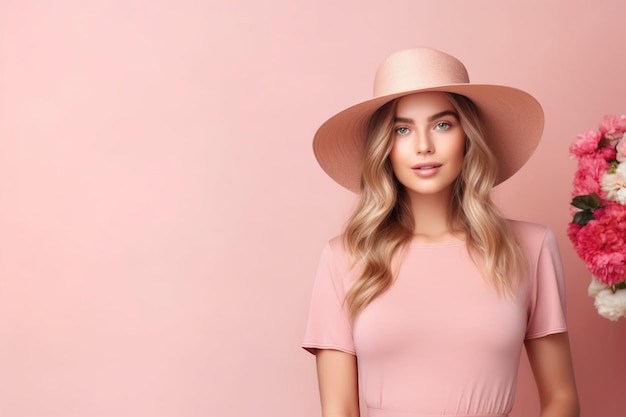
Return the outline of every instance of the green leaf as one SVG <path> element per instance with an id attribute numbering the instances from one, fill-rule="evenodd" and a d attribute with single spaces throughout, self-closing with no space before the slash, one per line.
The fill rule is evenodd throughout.
<path id="1" fill-rule="evenodd" d="M 597 194 L 593 193 L 593 194 L 578 196 L 574 197 L 571 203 L 573 206 L 582 210 L 593 210 L 597 208 L 602 207 L 602 201 Z"/>
<path id="2" fill-rule="evenodd" d="M 575 214 L 572 221 L 575 223 L 582 225 L 580 226 L 585 226 L 588 222 L 595 219 L 594 214 L 593 216 L 593 211 L 589 209 L 588 209 L 577 212 L 576 214 Z"/>

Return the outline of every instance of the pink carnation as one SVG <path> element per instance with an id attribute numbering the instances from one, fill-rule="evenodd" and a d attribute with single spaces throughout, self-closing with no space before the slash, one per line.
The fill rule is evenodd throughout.
<path id="1" fill-rule="evenodd" d="M 604 192 L 601 187 L 600 181 L 603 176 L 608 170 L 610 165 L 604 158 L 600 158 L 593 155 L 587 155 L 580 158 L 578 162 L 578 168 L 575 174 L 573 182 L 573 189 L 572 196 L 585 195 L 595 193 L 602 197 L 604 196 Z"/>
<path id="2" fill-rule="evenodd" d="M 609 286 L 614 285 L 626 279 L 626 254 L 618 252 L 607 252 L 596 255 L 592 260 L 587 263 L 587 265 L 592 274 L 598 275 L 599 280 Z"/>
<path id="3" fill-rule="evenodd" d="M 597 219 L 598 218 L 602 217 L 605 213 L 605 208 L 603 207 L 601 207 L 594 210 L 594 215 Z"/>
<path id="4" fill-rule="evenodd" d="M 623 137 L 617 144 L 615 149 L 616 151 L 616 157 L 617 161 L 622 162 L 626 161 L 626 141 Z"/>
<path id="5" fill-rule="evenodd" d="M 614 285 L 626 279 L 626 206 L 610 202 L 605 207 L 604 211 L 596 211 L 596 220 L 589 221 L 586 226 L 577 230 L 574 226 L 568 227 L 568 235 L 573 241 L 576 252 L 586 263 L 588 270 L 601 282 L 607 285 Z"/>
<path id="6" fill-rule="evenodd" d="M 580 258 L 587 263 L 590 258 L 597 252 L 597 247 L 601 245 L 599 245 L 595 238 L 592 240 L 587 239 L 587 232 L 589 224 L 596 220 L 591 220 L 585 227 L 581 227 L 576 233 L 573 237 L 573 242 L 575 251 Z"/>
<path id="7" fill-rule="evenodd" d="M 582 226 L 581 225 L 577 223 L 572 222 L 568 224 L 568 225 L 566 233 L 572 243 L 576 244 L 577 239 L 576 238 L 576 237 Z"/>
<path id="8" fill-rule="evenodd" d="M 603 119 L 600 124 L 599 129 L 601 135 L 609 139 L 618 139 L 622 137 L 626 131 L 626 115 L 618 116 L 610 115 L 606 115 Z"/>
<path id="9" fill-rule="evenodd" d="M 571 144 L 569 150 L 571 154 L 579 158 L 588 155 L 593 154 L 598 148 L 599 143 L 602 138 L 601 134 L 596 131 L 587 131 L 577 137 L 576 141 Z"/>
<path id="10" fill-rule="evenodd" d="M 604 159 L 606 161 L 612 161 L 616 159 L 616 151 L 615 146 L 608 146 L 598 149 L 596 153 L 597 157 Z"/>

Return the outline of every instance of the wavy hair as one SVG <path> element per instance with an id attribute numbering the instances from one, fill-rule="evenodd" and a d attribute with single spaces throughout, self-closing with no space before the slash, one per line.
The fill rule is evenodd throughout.
<path id="1" fill-rule="evenodd" d="M 371 118 L 367 138 L 361 178 L 361 192 L 355 209 L 345 225 L 344 244 L 353 263 L 361 268 L 361 273 L 347 292 L 345 300 L 352 320 L 375 298 L 388 289 L 393 284 L 394 276 L 392 261 L 400 255 L 413 235 L 414 221 L 407 193 L 395 177 L 389 157 L 393 143 L 393 130 L 397 99 L 381 107 Z M 497 177 L 497 162 L 485 139 L 484 130 L 477 108 L 468 98 L 457 94 L 445 93 L 459 115 L 460 123 L 466 137 L 466 149 L 461 173 L 454 183 L 449 221 L 455 232 L 465 232 L 467 247 L 471 258 L 490 284 L 502 295 L 512 295 L 521 281 L 524 271 L 524 264 L 522 252 L 509 225 L 491 200 L 490 194 Z"/>

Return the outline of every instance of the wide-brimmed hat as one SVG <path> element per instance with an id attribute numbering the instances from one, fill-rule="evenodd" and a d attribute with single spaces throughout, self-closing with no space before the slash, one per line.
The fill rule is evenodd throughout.
<path id="1" fill-rule="evenodd" d="M 416 48 L 396 52 L 384 61 L 378 69 L 374 83 L 374 98 L 349 107 L 327 120 L 316 132 L 313 142 L 314 153 L 323 170 L 338 183 L 348 189 L 356 192 L 360 191 L 360 184 L 365 145 L 370 118 L 381 106 L 397 98 L 417 92 L 438 91 L 460 94 L 470 99 L 477 107 L 486 131 L 486 139 L 498 162 L 497 185 L 514 174 L 526 163 L 539 143 L 543 131 L 544 119 L 542 107 L 534 97 L 522 90 L 505 86 L 482 84 L 471 84 L 465 66 L 455 57 L 431 48 Z"/>

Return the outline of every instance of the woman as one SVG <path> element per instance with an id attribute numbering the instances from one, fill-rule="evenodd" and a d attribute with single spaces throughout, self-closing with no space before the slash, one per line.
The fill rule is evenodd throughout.
<path id="1" fill-rule="evenodd" d="M 341 236 L 331 240 L 323 251 L 313 291 L 309 320 L 303 347 L 316 355 L 323 417 L 357 417 L 363 404 L 369 417 L 506 416 L 512 408 L 520 353 L 525 344 L 540 395 L 541 417 L 571 417 L 580 415 L 566 327 L 562 270 L 555 237 L 550 230 L 540 225 L 504 219 L 490 200 L 490 189 L 515 173 L 526 162 L 537 145 L 543 129 L 543 112 L 538 102 L 527 93 L 510 87 L 470 84 L 465 67 L 456 58 L 433 49 L 419 48 L 397 52 L 387 59 L 376 72 L 374 98 L 343 111 L 322 124 L 314 139 L 314 150 L 321 167 L 342 186 L 359 193 L 358 203 Z"/>

